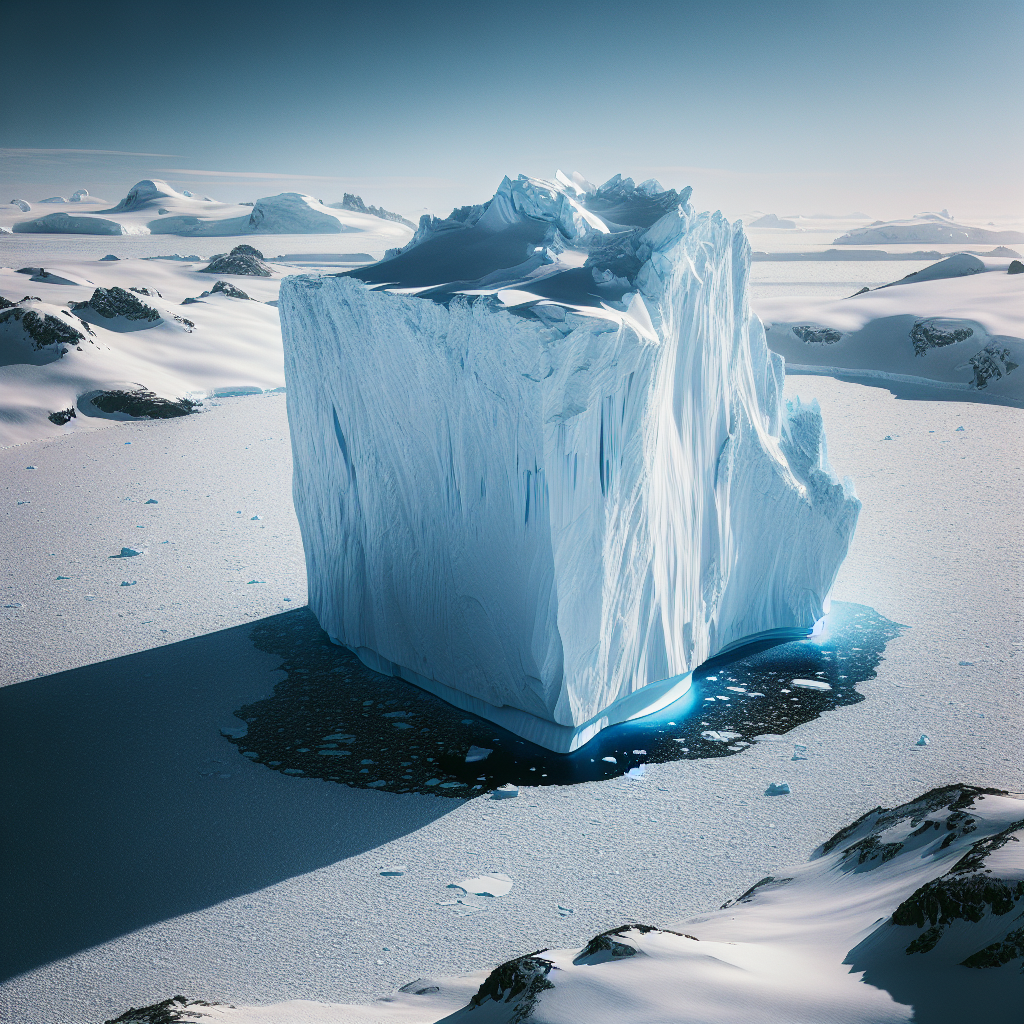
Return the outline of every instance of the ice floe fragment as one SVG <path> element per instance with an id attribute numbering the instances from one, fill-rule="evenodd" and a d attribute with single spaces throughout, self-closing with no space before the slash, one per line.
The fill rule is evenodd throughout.
<path id="1" fill-rule="evenodd" d="M 769 796 L 787 795 L 791 793 L 790 785 L 787 782 L 777 783 L 772 782 L 767 788 L 764 795 Z"/>
<path id="2" fill-rule="evenodd" d="M 497 787 L 492 794 L 492 799 L 505 799 L 518 797 L 519 793 L 518 787 L 510 783 Z"/>
<path id="3" fill-rule="evenodd" d="M 466 763 L 471 763 L 484 760 L 492 753 L 492 749 L 479 747 L 472 744 L 465 758 Z"/>
<path id="4" fill-rule="evenodd" d="M 742 738 L 742 734 L 734 732 L 712 730 L 708 730 L 701 733 L 701 738 L 707 741 L 726 743 L 731 743 Z"/>
<path id="5" fill-rule="evenodd" d="M 832 690 L 831 685 L 822 681 L 806 679 L 794 679 L 791 684 L 794 688 L 800 688 L 823 692 Z"/>
<path id="6" fill-rule="evenodd" d="M 500 897 L 505 895 L 512 889 L 513 881 L 508 875 L 498 872 L 488 872 L 481 875 L 465 879 L 448 887 L 462 889 L 467 893 L 479 896 Z"/>

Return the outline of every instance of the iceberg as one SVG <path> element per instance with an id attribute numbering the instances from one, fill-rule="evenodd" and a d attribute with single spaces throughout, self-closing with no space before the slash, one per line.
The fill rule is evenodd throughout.
<path id="1" fill-rule="evenodd" d="M 747 303 L 750 249 L 741 224 L 691 209 L 688 188 L 681 193 L 617 176 L 599 188 L 559 172 L 555 180 L 505 178 L 491 202 L 458 210 L 445 220 L 424 216 L 412 241 L 389 260 L 335 276 L 290 276 L 281 284 L 280 305 L 294 462 L 294 499 L 306 553 L 310 605 L 328 635 L 378 672 L 401 677 L 552 750 L 575 750 L 608 725 L 657 711 L 686 692 L 694 667 L 751 639 L 805 637 L 826 612 L 829 592 L 854 532 L 860 506 L 850 479 L 840 481 L 829 464 L 818 403 L 783 402 L 784 363 L 767 349 L 763 327 Z"/>

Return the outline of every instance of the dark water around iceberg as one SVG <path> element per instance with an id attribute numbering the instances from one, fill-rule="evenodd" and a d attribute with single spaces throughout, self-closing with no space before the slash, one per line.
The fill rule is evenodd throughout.
<path id="1" fill-rule="evenodd" d="M 707 663 L 695 671 L 690 692 L 658 714 L 608 728 L 572 755 L 551 753 L 401 680 L 376 674 L 363 666 L 350 652 L 331 644 L 307 608 L 255 627 L 253 638 L 258 648 L 281 656 L 287 676 L 270 697 L 238 709 L 237 716 L 249 724 L 246 737 L 231 741 L 250 759 L 283 773 L 398 793 L 415 792 L 463 798 L 488 794 L 501 785 L 562 785 L 612 778 L 651 763 L 730 756 L 757 742 L 758 736 L 783 734 L 825 712 L 865 700 L 856 684 L 873 679 L 887 644 L 906 629 L 862 605 L 834 602 L 822 635 L 801 641 L 744 649 Z M 471 746 L 491 751 L 481 760 L 466 762 Z"/>

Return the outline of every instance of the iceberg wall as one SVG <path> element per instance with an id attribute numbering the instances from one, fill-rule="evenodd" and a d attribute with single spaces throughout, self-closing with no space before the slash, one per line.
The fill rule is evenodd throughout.
<path id="1" fill-rule="evenodd" d="M 491 203 L 458 211 L 447 222 L 424 218 L 413 241 L 396 257 L 348 275 L 291 277 L 282 282 L 280 304 L 295 471 L 294 498 L 306 552 L 310 605 L 328 634 L 378 671 L 401 676 L 551 749 L 571 751 L 609 724 L 650 712 L 685 692 L 693 668 L 722 650 L 758 635 L 805 636 L 820 617 L 855 528 L 860 502 L 829 466 L 818 404 L 782 403 L 783 361 L 767 349 L 762 324 L 748 311 L 747 286 L 750 250 L 741 226 L 689 208 L 688 196 L 615 178 L 600 189 L 560 174 L 555 182 L 506 179 Z"/>

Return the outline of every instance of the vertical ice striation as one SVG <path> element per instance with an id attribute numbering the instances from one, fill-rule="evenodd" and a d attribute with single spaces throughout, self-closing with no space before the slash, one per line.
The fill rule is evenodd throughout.
<path id="1" fill-rule="evenodd" d="M 572 750 L 608 724 L 644 713 L 684 692 L 692 669 L 719 651 L 758 634 L 805 635 L 824 612 L 828 594 L 852 537 L 860 507 L 849 480 L 839 481 L 828 463 L 818 403 L 782 402 L 783 361 L 766 348 L 764 330 L 747 306 L 749 248 L 741 225 L 690 210 L 688 196 L 615 178 L 600 189 L 560 174 L 555 182 L 506 179 L 490 204 L 458 210 L 446 222 L 424 218 L 414 239 L 400 254 L 352 276 L 287 278 L 280 299 L 295 468 L 294 497 L 306 552 L 311 607 L 328 634 L 380 671 L 401 676 L 552 749 Z"/>

